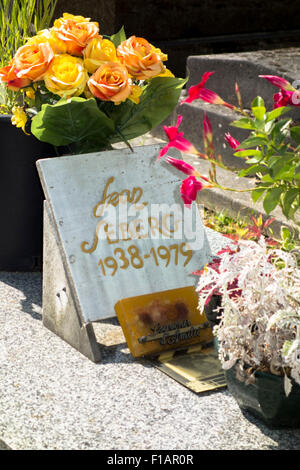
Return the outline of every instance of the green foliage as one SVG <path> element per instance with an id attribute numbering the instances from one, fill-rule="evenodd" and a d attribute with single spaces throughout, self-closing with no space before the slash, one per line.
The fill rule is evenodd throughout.
<path id="1" fill-rule="evenodd" d="M 138 104 L 132 103 L 129 99 L 117 106 L 113 105 L 110 110 L 109 115 L 114 122 L 116 127 L 127 140 L 135 138 L 148 132 L 166 118 L 172 111 L 176 105 L 179 99 L 181 90 L 187 80 L 186 79 L 169 77 L 155 77 L 148 82 L 144 88 Z M 116 135 L 112 137 L 112 142 L 120 141 L 120 137 Z"/>
<path id="2" fill-rule="evenodd" d="M 267 214 L 271 213 L 279 204 L 284 215 L 289 219 L 294 219 L 295 213 L 300 207 L 300 126 L 292 126 L 292 119 L 278 119 L 291 108 L 281 107 L 267 112 L 262 98 L 258 97 L 252 103 L 252 111 L 253 117 L 242 118 L 232 123 L 233 126 L 251 130 L 250 136 L 241 143 L 238 148 L 244 150 L 237 151 L 234 155 L 241 158 L 245 158 L 248 168 L 240 171 L 238 176 L 257 175 L 260 182 L 252 193 L 252 198 L 254 202 L 262 199 L 264 208 Z"/>
<path id="3" fill-rule="evenodd" d="M 126 34 L 124 28 L 124 26 L 123 25 L 119 32 L 110 36 L 109 38 L 113 43 L 116 48 L 124 41 L 126 40 Z"/>
<path id="4" fill-rule="evenodd" d="M 47 28 L 49 26 L 53 16 L 54 10 L 58 0 L 0 0 L 0 67 L 7 65 L 13 57 L 18 48 L 22 46 L 28 37 L 35 35 L 37 31 Z M 18 96 L 0 84 L 0 113 L 10 113 L 13 106 L 18 103 Z"/>
<path id="5" fill-rule="evenodd" d="M 138 105 L 128 100 L 118 105 L 108 102 L 99 102 L 95 99 L 73 98 L 59 101 L 55 104 L 43 104 L 41 110 L 32 120 L 31 131 L 38 139 L 59 146 L 71 145 L 73 153 L 81 153 L 98 151 L 114 143 L 132 139 L 148 132 L 168 116 L 177 104 L 181 89 L 187 81 L 181 78 L 165 77 L 157 77 L 152 79 L 145 85 Z"/>
<path id="6" fill-rule="evenodd" d="M 52 19 L 57 0 L 0 0 L 0 67 L 6 65 L 12 58 L 19 47 L 23 45 L 27 37 L 34 35 L 38 31 L 48 27 Z"/>
<path id="7" fill-rule="evenodd" d="M 105 148 L 108 144 L 111 136 L 114 132 L 114 126 L 113 121 L 104 114 L 98 107 L 95 98 L 87 99 L 76 97 L 69 100 L 60 100 L 56 105 L 43 104 L 41 110 L 32 120 L 31 131 L 39 140 L 53 144 L 55 146 L 71 146 L 75 153 L 81 153 L 94 151 L 98 151 Z"/>
<path id="8" fill-rule="evenodd" d="M 294 234 L 286 227 L 282 227 L 281 230 L 281 239 L 280 241 L 281 245 L 281 249 L 282 249 L 289 252 L 294 250 L 295 251 L 300 252 L 300 241 L 295 239 Z"/>
<path id="9" fill-rule="evenodd" d="M 239 215 L 238 213 L 234 218 L 224 211 L 213 211 L 208 209 L 204 209 L 203 219 L 205 226 L 223 234 L 236 241 L 242 239 L 246 240 L 249 239 L 257 241 L 264 234 L 267 245 L 272 247 L 276 246 L 280 249 L 286 252 L 300 252 L 300 241 L 295 233 L 292 232 L 288 227 L 282 226 L 281 228 L 280 237 L 274 237 L 273 231 L 271 225 L 274 219 L 272 218 L 264 222 L 263 221 L 262 215 L 256 218 L 251 214 L 251 218 Z"/>

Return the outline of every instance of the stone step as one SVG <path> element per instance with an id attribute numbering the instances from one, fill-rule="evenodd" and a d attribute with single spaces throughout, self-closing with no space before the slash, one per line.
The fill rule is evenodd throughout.
<path id="1" fill-rule="evenodd" d="M 197 199 L 197 203 L 214 212 L 221 212 L 230 216 L 247 222 L 251 222 L 250 216 L 258 217 L 261 213 L 264 221 L 270 218 L 275 218 L 271 226 L 274 238 L 281 239 L 281 227 L 287 227 L 293 235 L 295 240 L 299 240 L 299 232 L 300 216 L 296 215 L 296 223 L 286 218 L 282 213 L 281 209 L 278 207 L 268 216 L 263 207 L 263 203 L 259 202 L 253 203 L 250 191 L 245 191 L 255 187 L 255 181 L 251 178 L 239 177 L 235 174 L 229 171 L 217 167 L 217 178 L 219 183 L 223 186 L 241 190 L 246 192 L 241 192 L 227 191 L 214 188 L 203 190 L 198 193 Z M 208 176 L 210 167 L 209 163 L 192 155 L 186 155 L 184 160 L 195 167 L 203 176 Z"/>
<path id="2" fill-rule="evenodd" d="M 296 223 L 286 218 L 282 213 L 281 209 L 278 207 L 269 215 L 266 214 L 262 202 L 254 203 L 251 198 L 251 192 L 249 190 L 255 186 L 255 182 L 253 178 L 239 177 L 234 172 L 217 167 L 217 177 L 219 184 L 236 189 L 242 189 L 243 192 L 228 191 L 212 188 L 200 191 L 197 196 L 197 203 L 214 212 L 221 212 L 235 218 L 251 223 L 251 215 L 257 217 L 262 214 L 264 221 L 272 217 L 274 220 L 271 227 L 273 232 L 273 236 L 280 240 L 282 227 L 287 227 L 294 236 L 295 240 L 299 240 L 300 235 L 299 231 L 300 215 L 296 216 Z M 210 168 L 210 163 L 191 154 L 187 154 L 183 157 L 185 161 L 196 168 L 201 174 L 208 177 Z M 129 141 L 133 147 L 137 146 L 158 144 L 164 146 L 165 141 L 149 133 L 141 137 Z M 114 148 L 126 148 L 126 143 L 114 144 Z M 168 153 L 170 156 L 177 157 L 175 149 L 171 149 Z M 182 174 L 182 178 L 186 177 Z"/>
<path id="3" fill-rule="evenodd" d="M 176 124 L 178 115 L 182 115 L 183 119 L 179 129 L 180 132 L 184 132 L 184 137 L 192 143 L 200 152 L 205 152 L 203 141 L 203 123 L 204 113 L 206 113 L 211 123 L 213 132 L 213 143 L 216 156 L 221 155 L 222 159 L 226 166 L 233 169 L 241 169 L 246 167 L 245 160 L 234 156 L 234 152 L 224 139 L 225 133 L 229 132 L 236 140 L 241 141 L 247 138 L 248 134 L 247 130 L 234 127 L 229 124 L 235 120 L 240 118 L 240 115 L 227 108 L 209 104 L 196 99 L 193 103 L 186 103 L 177 106 L 173 113 L 161 124 L 151 131 L 152 136 L 167 141 L 163 126 L 171 126 Z"/>
<path id="4" fill-rule="evenodd" d="M 186 89 L 200 82 L 204 72 L 209 71 L 216 72 L 208 80 L 206 87 L 216 92 L 226 101 L 232 104 L 237 104 L 235 92 L 235 83 L 238 83 L 242 96 L 244 108 L 250 108 L 253 98 L 259 95 L 262 96 L 265 101 L 267 108 L 272 108 L 273 104 L 273 94 L 279 91 L 278 88 L 273 86 L 267 80 L 258 77 L 261 75 L 278 75 L 292 82 L 300 79 L 300 48 L 290 48 L 286 49 L 249 52 L 192 56 L 187 58 L 187 73 L 189 77 Z M 297 86 L 300 88 L 300 81 Z"/>
<path id="5" fill-rule="evenodd" d="M 184 136 L 201 152 L 205 152 L 202 135 L 203 131 L 203 121 L 204 113 L 206 113 L 211 123 L 213 131 L 213 143 L 215 151 L 215 155 L 221 155 L 224 163 L 230 168 L 239 169 L 246 167 L 244 159 L 233 156 L 234 152 L 224 139 L 225 133 L 230 132 L 238 141 L 242 141 L 247 137 L 248 133 L 245 129 L 235 128 L 229 124 L 241 116 L 227 108 L 216 105 L 212 105 L 196 99 L 192 104 L 185 103 L 177 107 L 176 112 L 184 117 L 179 130 L 184 132 Z"/>
<path id="6" fill-rule="evenodd" d="M 216 92 L 227 102 L 236 105 L 237 101 L 235 93 L 235 82 L 238 82 L 242 96 L 244 109 L 249 109 L 254 98 L 259 95 L 265 100 L 267 110 L 273 109 L 273 94 L 280 91 L 266 80 L 258 77 L 259 74 L 278 75 L 284 77 L 292 83 L 299 79 L 298 87 L 300 90 L 300 49 L 293 48 L 284 50 L 252 52 L 233 54 L 217 54 L 198 56 L 190 56 L 187 60 L 187 67 L 189 74 L 189 80 L 180 101 L 186 96 L 189 87 L 199 83 L 203 74 L 207 71 L 216 71 L 208 80 L 206 87 Z M 248 131 L 230 126 L 231 122 L 242 117 L 224 106 L 212 105 L 200 100 L 196 100 L 190 103 L 179 104 L 166 121 L 152 131 L 152 135 L 162 139 L 166 138 L 163 128 L 164 125 L 175 125 L 178 115 L 182 115 L 183 119 L 180 128 L 184 133 L 185 137 L 195 145 L 200 151 L 204 151 L 202 135 L 204 111 L 206 112 L 213 128 L 214 144 L 216 155 L 220 154 L 227 166 L 237 169 L 246 167 L 244 160 L 233 156 L 234 152 L 224 140 L 225 133 L 229 132 L 240 142 L 249 135 Z M 295 121 L 300 122 L 300 108 L 294 107 L 286 116 L 290 115 Z"/>

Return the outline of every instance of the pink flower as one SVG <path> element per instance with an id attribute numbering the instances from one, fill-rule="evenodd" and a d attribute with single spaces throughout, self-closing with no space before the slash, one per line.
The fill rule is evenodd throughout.
<path id="1" fill-rule="evenodd" d="M 192 175 L 190 176 L 184 180 L 182 182 L 180 189 L 181 196 L 186 206 L 190 207 L 191 203 L 196 200 L 197 195 L 198 191 L 202 190 L 204 186 L 200 181 L 196 180 L 195 176 Z"/>
<path id="2" fill-rule="evenodd" d="M 190 165 L 182 160 L 176 159 L 169 156 L 167 156 L 166 161 L 179 170 L 188 175 L 195 175 L 197 172 L 194 167 Z"/>
<path id="3" fill-rule="evenodd" d="M 214 75 L 214 72 L 205 72 L 202 77 L 202 78 L 201 82 L 196 85 L 190 87 L 188 91 L 188 95 L 189 95 L 187 99 L 183 100 L 180 104 L 186 103 L 190 103 L 199 98 L 199 96 L 198 96 L 200 91 L 204 86 L 206 82 L 213 73 Z"/>
<path id="4" fill-rule="evenodd" d="M 285 79 L 281 77 L 269 75 L 260 75 L 260 77 L 266 79 L 275 86 L 280 87 L 280 92 L 273 95 L 274 104 L 274 108 L 276 108 L 290 105 L 293 106 L 300 106 L 300 93 Z"/>
<path id="5" fill-rule="evenodd" d="M 212 127 L 209 118 L 208 118 L 206 113 L 204 113 L 203 125 L 205 137 L 209 140 L 207 141 L 212 141 Z"/>
<path id="6" fill-rule="evenodd" d="M 236 108 L 232 105 L 226 102 L 218 95 L 214 92 L 208 89 L 204 88 L 203 88 L 199 91 L 198 98 L 211 104 L 221 105 L 229 108 L 230 109 L 234 109 Z"/>
<path id="7" fill-rule="evenodd" d="M 276 218 L 271 218 L 263 222 L 261 214 L 257 220 L 253 215 L 251 216 L 253 223 L 254 224 L 246 226 L 248 230 L 247 234 L 248 238 L 255 237 L 258 239 L 263 235 L 263 231 L 266 230 L 267 227 L 272 224 L 275 219 Z"/>
<path id="8" fill-rule="evenodd" d="M 290 105 L 293 106 L 300 106 L 300 96 L 299 92 L 295 91 L 287 91 L 283 89 L 281 91 L 273 95 L 274 104 L 274 108 L 276 108 Z"/>
<path id="9" fill-rule="evenodd" d="M 180 125 L 183 117 L 179 114 L 177 121 L 176 126 L 163 126 L 164 130 L 169 140 L 168 144 L 165 146 L 163 148 L 160 152 L 158 159 L 162 157 L 168 152 L 169 148 L 173 147 L 185 153 L 191 153 L 198 154 L 198 152 L 192 144 L 182 136 L 185 134 L 182 132 L 177 132 Z"/>
<path id="10" fill-rule="evenodd" d="M 296 91 L 296 90 L 287 80 L 283 78 L 278 76 L 268 75 L 259 75 L 259 77 L 264 78 L 270 82 L 272 84 L 284 90 L 291 91 Z"/>
<path id="11" fill-rule="evenodd" d="M 242 99 L 238 83 L 236 81 L 235 86 L 235 91 L 238 102 L 240 109 L 242 109 Z"/>
<path id="12" fill-rule="evenodd" d="M 203 126 L 203 137 L 204 145 L 205 149 L 208 154 L 208 155 L 212 156 L 214 152 L 213 140 L 212 127 L 209 119 L 206 113 L 204 113 Z"/>
<path id="13" fill-rule="evenodd" d="M 231 148 L 235 150 L 240 144 L 240 142 L 236 140 L 236 139 L 232 137 L 230 133 L 226 133 L 224 139 L 225 137 L 226 142 L 229 144 Z M 243 149 L 239 149 L 236 151 L 240 151 Z"/>
<path id="14" fill-rule="evenodd" d="M 169 163 L 180 171 L 190 176 L 197 176 L 197 177 L 202 179 L 207 182 L 210 182 L 208 178 L 203 175 L 202 175 L 191 165 L 181 160 L 173 158 L 174 157 L 167 156 L 165 160 L 168 164 Z"/>

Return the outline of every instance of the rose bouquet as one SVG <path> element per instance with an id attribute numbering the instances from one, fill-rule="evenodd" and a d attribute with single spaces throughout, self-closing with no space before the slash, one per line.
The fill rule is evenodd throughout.
<path id="1" fill-rule="evenodd" d="M 168 58 L 160 49 L 156 48 L 145 39 L 133 36 L 126 38 L 124 29 L 109 37 L 100 34 L 98 24 L 85 17 L 64 13 L 62 17 L 54 21 L 53 27 L 39 31 L 36 35 L 27 39 L 24 45 L 18 48 L 12 60 L 0 70 L 0 81 L 5 83 L 7 88 L 18 94 L 18 105 L 13 108 L 12 123 L 28 132 L 29 128 L 32 134 L 40 140 L 58 147 L 68 147 L 71 153 L 79 153 L 97 151 L 111 148 L 111 144 L 122 140 L 130 146 L 128 141 L 148 132 L 168 116 L 177 104 L 185 79 L 177 78 L 163 65 Z"/>

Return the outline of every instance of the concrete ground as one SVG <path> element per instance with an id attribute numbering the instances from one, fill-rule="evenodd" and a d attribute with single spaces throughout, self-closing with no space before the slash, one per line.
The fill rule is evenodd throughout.
<path id="1" fill-rule="evenodd" d="M 16 273 L 0 272 L 0 449 L 27 450 L 181 450 L 300 450 L 300 430 L 272 430 L 250 415 L 243 414 L 235 401 L 226 388 L 201 394 L 194 393 L 160 371 L 147 360 L 135 360 L 129 352 L 120 327 L 115 319 L 105 321 L 95 327 L 98 339 L 107 338 L 110 345 L 103 348 L 103 362 L 95 364 L 48 330 L 42 324 L 42 273 Z M 209 230 L 208 234 L 211 245 L 216 249 L 214 233 Z"/>
<path id="2" fill-rule="evenodd" d="M 102 348 L 103 362 L 94 364 L 42 325 L 42 274 L 38 272 L 30 273 L 18 273 L 0 272 L 0 450 L 159 450 L 300 450 L 300 429 L 272 430 L 247 413 L 243 414 L 236 402 L 226 388 L 200 394 L 194 393 L 160 371 L 151 363 L 146 360 L 136 360 L 131 356 L 121 329 L 115 318 L 94 325 L 98 342 L 109 345 Z M 220 235 L 208 229 L 207 233 L 212 252 L 216 252 L 223 243 Z M 214 194 L 211 202 L 219 211 L 219 201 Z M 152 144 L 154 139 L 146 139 L 137 145 Z M 208 200 L 206 196 L 201 202 L 205 205 Z M 227 200 L 226 208 L 233 204 Z M 244 207 L 249 203 L 241 202 Z"/>

